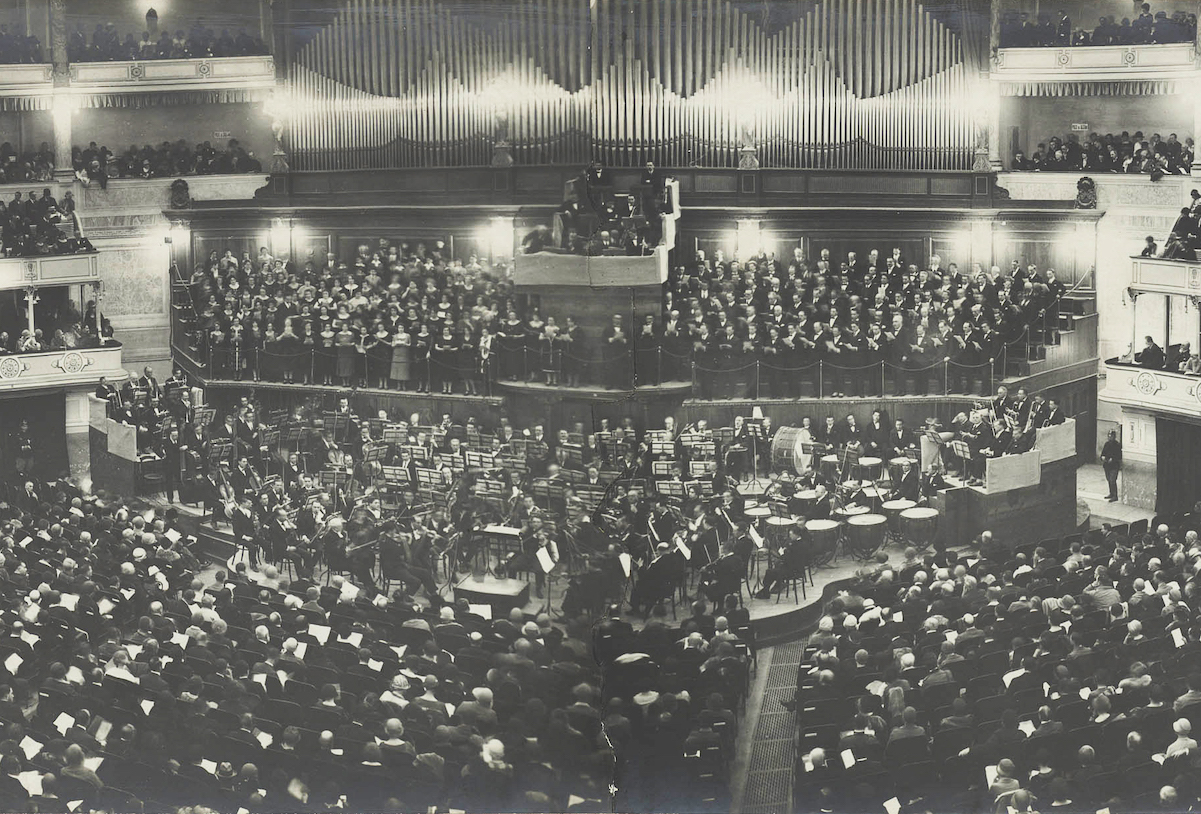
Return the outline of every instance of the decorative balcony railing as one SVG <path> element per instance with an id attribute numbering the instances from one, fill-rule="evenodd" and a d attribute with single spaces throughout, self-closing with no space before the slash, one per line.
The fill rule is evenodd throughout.
<path id="1" fill-rule="evenodd" d="M 9 391 L 64 386 L 96 384 L 102 376 L 117 380 L 124 379 L 126 374 L 122 366 L 122 344 L 112 343 L 103 347 L 60 350 L 0 356 L 0 391 Z"/>
<path id="2" fill-rule="evenodd" d="M 153 92 L 186 90 L 211 91 L 266 91 L 275 85 L 275 64 L 272 56 L 240 56 L 232 57 L 75 63 L 70 66 L 70 86 L 73 94 L 84 96 L 91 94 Z M 54 88 L 53 69 L 51 64 L 3 65 L 0 74 L 0 97 L 20 97 L 9 103 L 25 109 L 49 109 Z"/>
<path id="3" fill-rule="evenodd" d="M 91 253 L 8 258 L 0 259 L 0 291 L 31 286 L 36 287 L 96 283 L 99 279 L 98 253 Z"/>
<path id="4" fill-rule="evenodd" d="M 1113 358 L 1105 361 L 1106 374 L 1105 389 L 1098 395 L 1102 400 L 1126 406 L 1138 407 L 1153 411 L 1184 415 L 1195 418 L 1201 409 L 1201 376 L 1144 368 L 1136 364 L 1125 364 Z"/>
<path id="5" fill-rule="evenodd" d="M 997 49 L 991 73 L 993 79 L 1022 82 L 1113 80 L 1140 80 L 1161 81 L 1195 76 L 1201 66 L 1194 43 L 1065 47 L 1026 47 Z"/>

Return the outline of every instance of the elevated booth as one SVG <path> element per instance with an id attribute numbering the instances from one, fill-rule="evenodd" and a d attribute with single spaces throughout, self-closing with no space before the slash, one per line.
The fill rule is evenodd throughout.
<path id="1" fill-rule="evenodd" d="M 89 396 L 103 376 L 116 383 L 125 379 L 121 344 L 111 341 L 99 346 L 50 348 L 56 329 L 72 310 L 81 315 L 93 307 L 97 324 L 101 324 L 101 288 L 99 276 L 98 253 L 0 259 L 0 324 L 4 325 L 13 344 L 22 332 L 42 330 L 44 351 L 0 355 L 0 399 L 6 403 L 0 413 L 4 417 L 3 435 L 8 436 L 25 419 L 39 440 L 32 465 L 36 475 L 50 477 L 86 467 L 88 459 Z"/>

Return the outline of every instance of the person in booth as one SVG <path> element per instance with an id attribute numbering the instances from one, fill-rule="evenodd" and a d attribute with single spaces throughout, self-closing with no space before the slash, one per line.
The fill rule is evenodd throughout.
<path id="1" fill-rule="evenodd" d="M 1145 337 L 1145 344 L 1143 350 L 1135 356 L 1137 363 L 1144 368 L 1157 370 L 1163 369 L 1165 362 L 1165 355 L 1163 350 L 1154 341 L 1150 335 Z"/>

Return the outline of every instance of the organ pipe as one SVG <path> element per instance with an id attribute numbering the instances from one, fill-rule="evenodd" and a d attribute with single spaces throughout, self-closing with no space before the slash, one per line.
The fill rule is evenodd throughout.
<path id="1" fill-rule="evenodd" d="M 762 167 L 964 170 L 972 165 L 970 70 L 959 38 L 915 0 L 821 0 L 775 31 L 728 0 L 525 0 L 490 6 L 488 19 L 465 15 L 434 0 L 344 0 L 334 19 L 301 48 L 289 74 L 290 124 L 287 135 L 294 168 L 307 170 L 488 165 L 499 132 L 504 128 L 519 162 L 577 164 L 597 158 L 612 166 L 635 166 L 649 159 L 665 165 L 737 167 L 744 131 L 755 142 Z"/>

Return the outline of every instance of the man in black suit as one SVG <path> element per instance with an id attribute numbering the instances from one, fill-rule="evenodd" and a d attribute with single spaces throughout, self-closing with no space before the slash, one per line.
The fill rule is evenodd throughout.
<path id="1" fill-rule="evenodd" d="M 863 431 L 863 451 L 865 455 L 887 459 L 892 457 L 889 442 L 890 430 L 883 424 L 881 411 L 874 410 L 869 424 Z"/>
<path id="2" fill-rule="evenodd" d="M 888 449 L 892 457 L 905 457 L 907 450 L 915 448 L 918 442 L 916 434 L 906 429 L 902 419 L 896 419 L 893 431 L 889 434 Z"/>
<path id="3" fill-rule="evenodd" d="M 1101 450 L 1100 457 L 1108 484 L 1109 489 L 1107 500 L 1112 503 L 1118 500 L 1117 487 L 1117 479 L 1122 463 L 1122 443 L 1118 440 L 1116 430 L 1110 430 L 1106 441 Z"/>
<path id="4" fill-rule="evenodd" d="M 146 366 L 141 377 L 137 381 L 137 387 L 146 391 L 152 401 L 158 401 L 162 395 L 162 390 L 150 366 Z"/>
<path id="5" fill-rule="evenodd" d="M 182 466 L 182 454 L 185 447 L 181 441 L 178 426 L 172 426 L 163 444 L 162 452 L 164 483 L 164 493 L 169 502 L 174 502 L 178 501 L 178 487 L 181 476 Z"/>
<path id="6" fill-rule="evenodd" d="M 1138 363 L 1145 368 L 1158 370 L 1163 369 L 1165 361 L 1164 351 L 1156 344 L 1151 336 L 1146 336 L 1144 349 L 1137 357 Z"/>
<path id="7" fill-rule="evenodd" d="M 1057 399 L 1048 399 L 1048 409 L 1040 427 L 1045 427 L 1056 426 L 1065 423 L 1066 419 L 1060 408 Z"/>
<path id="8" fill-rule="evenodd" d="M 232 521 L 234 541 L 236 546 L 245 546 L 248 552 L 250 566 L 257 570 L 258 564 L 258 544 L 256 538 L 256 523 L 249 496 L 242 496 L 232 514 Z"/>
<path id="9" fill-rule="evenodd" d="M 921 496 L 920 483 L 916 470 L 907 458 L 901 466 L 901 478 L 891 494 L 889 499 L 904 499 L 918 502 Z"/>
<path id="10" fill-rule="evenodd" d="M 1008 395 L 1008 391 L 1006 385 L 1000 385 L 997 389 L 996 395 L 991 401 L 992 414 L 995 418 L 1003 420 L 1006 413 L 1012 403 Z"/>
<path id="11" fill-rule="evenodd" d="M 95 392 L 95 397 L 107 401 L 109 406 L 105 407 L 110 417 L 114 407 L 120 403 L 120 395 L 118 389 L 108 381 L 106 377 L 101 377 Z"/>

